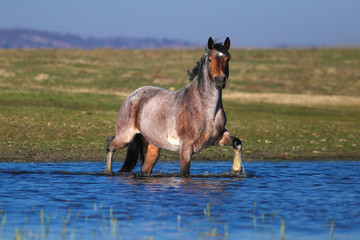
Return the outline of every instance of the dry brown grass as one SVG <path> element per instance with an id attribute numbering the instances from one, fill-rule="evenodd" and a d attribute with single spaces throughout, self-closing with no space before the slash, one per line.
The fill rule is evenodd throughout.
<path id="1" fill-rule="evenodd" d="M 319 95 L 297 94 L 271 93 L 250 93 L 230 92 L 223 95 L 224 99 L 234 100 L 247 103 L 267 103 L 282 104 L 293 105 L 316 106 L 349 106 L 360 107 L 360 97 L 350 96 L 333 96 Z"/>
<path id="2" fill-rule="evenodd" d="M 113 135 L 117 112 L 124 98 L 136 88 L 146 85 L 154 85 L 176 90 L 189 82 L 186 70 L 191 70 L 203 54 L 203 50 L 123 50 L 103 49 L 87 51 L 51 49 L 47 50 L 0 50 L 0 158 L 30 160 L 104 160 L 104 142 L 107 136 Z M 360 67 L 360 49 L 233 50 L 230 65 L 230 77 L 227 87 L 224 91 L 224 105 L 228 118 L 227 129 L 244 140 L 244 159 L 360 159 Z M 196 155 L 195 158 L 232 159 L 232 148 L 211 148 Z M 168 159 L 175 155 L 166 152 L 161 156 Z M 125 151 L 120 151 L 119 160 Z"/>

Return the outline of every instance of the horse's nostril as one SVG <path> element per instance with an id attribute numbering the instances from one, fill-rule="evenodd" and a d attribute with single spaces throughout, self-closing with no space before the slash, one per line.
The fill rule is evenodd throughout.
<path id="1" fill-rule="evenodd" d="M 217 89 L 221 89 L 225 88 L 227 80 L 227 77 L 225 76 L 218 75 L 216 76 L 215 76 L 213 80 L 214 80 L 215 86 Z"/>
<path id="2" fill-rule="evenodd" d="M 217 82 L 226 82 L 227 80 L 226 76 L 215 76 L 214 80 Z"/>

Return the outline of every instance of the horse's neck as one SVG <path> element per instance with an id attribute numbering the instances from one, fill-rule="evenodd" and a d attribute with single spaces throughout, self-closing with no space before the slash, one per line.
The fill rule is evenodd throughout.
<path id="1" fill-rule="evenodd" d="M 199 98 L 206 113 L 209 118 L 210 119 L 214 119 L 217 113 L 222 107 L 222 90 L 220 90 L 216 89 L 213 83 L 210 79 L 206 78 L 206 74 L 205 76 L 204 74 L 203 79 L 196 79 L 197 83 L 193 83 L 195 84 L 198 90 Z"/>

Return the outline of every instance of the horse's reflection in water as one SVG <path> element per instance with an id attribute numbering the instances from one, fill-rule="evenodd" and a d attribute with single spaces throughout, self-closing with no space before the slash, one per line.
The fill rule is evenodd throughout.
<path id="1" fill-rule="evenodd" d="M 180 193 L 183 194 L 206 195 L 210 193 L 227 193 L 227 186 L 231 185 L 231 182 L 235 181 L 238 186 L 240 184 L 239 180 L 235 180 L 232 178 L 217 178 L 215 182 L 213 178 L 207 177 L 203 178 L 195 177 L 187 178 L 189 177 L 181 177 L 177 175 L 179 177 L 166 177 L 169 175 L 161 176 L 160 178 L 160 174 L 155 173 L 155 177 L 146 177 L 138 175 L 136 176 L 131 174 L 125 175 L 120 175 L 118 179 L 120 185 L 127 184 L 131 185 L 136 184 L 137 188 L 143 188 L 147 193 L 151 193 L 168 192 L 174 190 L 174 194 Z M 114 177 L 111 177 L 114 183 Z M 245 178 L 239 178 L 240 180 Z"/>
<path id="2" fill-rule="evenodd" d="M 146 198 L 155 198 L 157 201 L 181 199 L 185 196 L 213 196 L 217 198 L 221 195 L 226 194 L 226 195 L 234 193 L 234 187 L 235 185 L 237 190 L 243 186 L 246 187 L 245 177 L 239 172 L 226 172 L 213 174 L 209 173 L 191 174 L 190 177 L 182 177 L 182 175 L 178 173 L 165 173 L 157 172 L 147 175 L 131 172 L 133 173 L 120 173 L 111 176 L 107 175 L 112 184 L 118 184 L 116 194 L 122 197 L 129 199 L 133 197 L 142 199 L 145 196 L 139 195 L 139 192 L 146 193 Z M 129 196 L 129 191 L 135 196 Z M 204 202 L 199 205 L 204 205 Z"/>
<path id="3" fill-rule="evenodd" d="M 232 146 L 236 149 L 241 149 L 241 141 L 232 135 L 225 129 L 226 119 L 222 101 L 222 90 L 226 86 L 229 75 L 229 62 L 231 57 L 228 51 L 230 46 L 230 39 L 226 38 L 223 44 L 215 42 L 209 37 L 206 53 L 189 74 L 191 83 L 176 91 L 170 91 L 164 88 L 145 86 L 136 90 L 128 96 L 122 105 L 119 112 L 116 125 L 116 136 L 108 137 L 107 150 L 107 161 L 105 173 L 112 174 L 112 164 L 113 154 L 117 148 L 128 147 L 126 158 L 120 172 L 129 172 L 133 170 L 139 157 L 143 163 L 141 172 L 145 174 L 151 174 L 154 166 L 158 160 L 161 149 L 179 152 L 180 164 L 180 174 L 189 176 L 191 159 L 193 154 L 205 148 L 215 145 L 226 146 Z"/>

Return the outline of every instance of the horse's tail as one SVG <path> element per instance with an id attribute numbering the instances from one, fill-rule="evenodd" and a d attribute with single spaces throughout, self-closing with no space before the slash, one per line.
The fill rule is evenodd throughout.
<path id="1" fill-rule="evenodd" d="M 119 171 L 120 172 L 128 172 L 132 171 L 135 167 L 140 156 L 141 165 L 142 163 L 143 165 L 145 158 L 146 148 L 144 142 L 143 136 L 140 134 L 136 134 L 131 142 L 129 143 L 127 152 L 125 160 L 123 165 Z"/>

